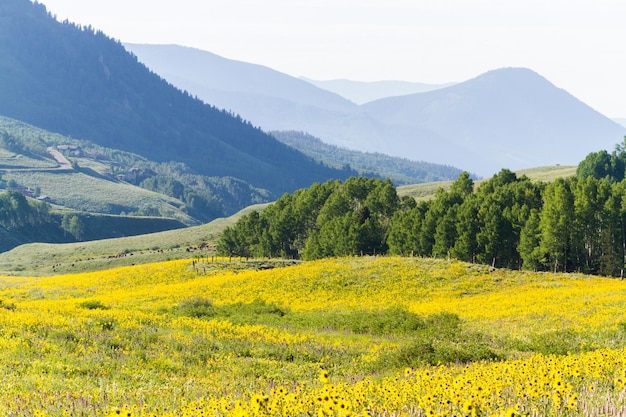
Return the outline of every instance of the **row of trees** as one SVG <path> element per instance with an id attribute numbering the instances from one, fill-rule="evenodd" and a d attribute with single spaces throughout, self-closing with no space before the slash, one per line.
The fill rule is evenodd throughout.
<path id="1" fill-rule="evenodd" d="M 388 237 L 390 253 L 453 257 L 462 260 L 518 269 L 565 271 L 580 271 L 605 275 L 622 275 L 624 261 L 624 233 L 626 182 L 615 182 L 607 178 L 597 179 L 593 177 L 560 179 L 548 184 L 531 182 L 527 177 L 518 177 L 506 169 L 473 190 L 473 185 L 467 175 L 462 175 L 453 185 L 450 191 L 439 191 L 433 200 L 421 203 L 411 210 L 396 212 Z"/>
<path id="2" fill-rule="evenodd" d="M 218 249 L 223 255 L 240 256 L 301 258 L 307 259 L 358 254 L 387 253 L 387 249 L 386 238 L 393 214 L 404 204 L 415 204 L 412 199 L 400 200 L 393 185 L 390 180 L 370 179 L 363 177 L 352 177 L 344 182 L 333 180 L 322 184 L 318 183 L 307 189 L 301 189 L 292 194 L 285 194 L 274 203 L 261 212 L 252 212 L 239 220 L 236 225 L 225 230 L 218 244 Z"/>
<path id="3" fill-rule="evenodd" d="M 432 200 L 416 203 L 412 198 L 399 198 L 391 182 L 374 179 L 351 178 L 345 182 L 331 181 L 284 196 L 264 211 L 250 213 L 224 232 L 217 249 L 224 255 L 313 259 L 332 256 L 368 254 L 394 254 L 445 257 L 509 268 L 560 271 L 578 271 L 606 275 L 623 275 L 625 250 L 624 224 L 626 219 L 626 181 L 618 181 L 608 176 L 599 179 L 592 176 L 559 179 L 550 183 L 534 182 L 524 176 L 520 177 L 507 169 L 476 187 L 468 173 L 461 174 L 448 191 L 438 190 Z"/>

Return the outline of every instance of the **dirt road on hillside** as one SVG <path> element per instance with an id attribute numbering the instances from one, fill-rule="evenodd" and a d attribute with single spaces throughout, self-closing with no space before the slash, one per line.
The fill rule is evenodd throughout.
<path id="1" fill-rule="evenodd" d="M 55 149 L 51 147 L 50 147 L 48 148 L 47 149 L 48 153 L 53 156 L 53 158 L 60 164 L 59 169 L 72 169 L 72 165 L 71 163 L 62 153 Z"/>

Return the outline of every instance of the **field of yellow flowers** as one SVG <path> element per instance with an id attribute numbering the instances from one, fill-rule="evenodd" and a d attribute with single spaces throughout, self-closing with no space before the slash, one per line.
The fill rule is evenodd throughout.
<path id="1" fill-rule="evenodd" d="M 0 277 L 0 415 L 14 416 L 529 416 L 626 415 L 626 281 L 581 275 L 515 272 L 445 260 L 391 257 L 331 259 L 286 266 L 269 263 L 175 261 L 89 273 L 48 277 Z"/>

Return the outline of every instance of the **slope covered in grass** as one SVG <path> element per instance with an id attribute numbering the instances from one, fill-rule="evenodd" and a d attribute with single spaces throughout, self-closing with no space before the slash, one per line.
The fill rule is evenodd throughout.
<path id="1" fill-rule="evenodd" d="M 519 178 L 524 175 L 534 181 L 551 182 L 558 178 L 566 178 L 575 176 L 577 166 L 563 166 L 557 165 L 555 166 L 549 166 L 520 170 L 515 172 Z M 397 187 L 398 196 L 410 196 L 418 200 L 427 200 L 433 197 L 438 188 L 442 188 L 449 191 L 452 181 L 440 181 L 438 182 L 431 182 L 418 184 L 404 185 Z M 480 185 L 482 180 L 475 181 L 476 186 Z"/>
<path id="2" fill-rule="evenodd" d="M 213 247 L 224 228 L 235 223 L 239 217 L 253 210 L 260 210 L 265 205 L 253 205 L 230 217 L 217 219 L 204 225 L 127 237 L 65 244 L 33 243 L 21 245 L 9 251 L 0 254 L 0 274 L 32 274 L 45 275 L 74 272 L 81 272 L 103 270 L 119 266 L 141 264 L 176 259 L 184 259 L 201 256 L 213 256 Z M 121 222 L 109 222 L 109 224 L 121 224 Z"/>

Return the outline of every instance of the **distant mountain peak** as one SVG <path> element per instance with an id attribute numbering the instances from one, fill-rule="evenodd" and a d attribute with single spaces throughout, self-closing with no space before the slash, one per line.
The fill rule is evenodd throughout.
<path id="1" fill-rule="evenodd" d="M 492 70 L 464 82 L 442 89 L 408 96 L 383 99 L 361 106 L 364 111 L 387 125 L 403 127 L 395 130 L 404 143 L 414 142 L 422 154 L 428 151 L 428 160 L 439 163 L 443 158 L 453 165 L 476 171 L 479 175 L 489 176 L 502 168 L 517 169 L 548 165 L 577 165 L 589 152 L 611 148 L 620 141 L 626 131 L 620 126 L 576 98 L 566 91 L 557 87 L 540 74 L 528 68 L 502 68 Z M 419 129 L 426 129 L 434 134 L 425 140 Z"/>
<path id="2" fill-rule="evenodd" d="M 546 89 L 555 88 L 554 84 L 538 73 L 528 68 L 522 67 L 506 67 L 488 71 L 462 83 L 456 84 L 456 86 L 478 86 L 483 89 L 486 86 L 492 89 L 518 90 L 521 92 L 532 93 L 529 89 Z"/>

